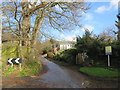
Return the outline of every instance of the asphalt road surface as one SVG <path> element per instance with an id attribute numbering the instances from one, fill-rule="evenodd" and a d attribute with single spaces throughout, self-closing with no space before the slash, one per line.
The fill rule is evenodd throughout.
<path id="1" fill-rule="evenodd" d="M 61 66 L 54 63 L 44 58 L 41 58 L 42 63 L 48 67 L 48 71 L 45 73 L 36 78 L 32 78 L 32 79 L 28 77 L 25 77 L 18 79 L 16 79 L 16 82 L 12 84 L 6 86 L 4 83 L 3 87 L 10 88 L 118 88 L 118 82 L 110 82 L 102 80 L 103 81 L 98 81 L 90 78 L 90 77 L 84 75 L 77 71 L 76 69 L 64 66 Z M 25 81 L 23 81 L 27 78 L 29 78 Z M 21 83 L 21 84 L 19 83 L 20 81 Z M 11 81 L 10 83 L 12 83 Z"/>
<path id="2" fill-rule="evenodd" d="M 47 60 L 48 59 L 42 58 L 41 59 L 41 60 L 48 68 L 49 69 L 48 72 L 42 75 L 40 80 L 37 81 L 40 82 L 47 84 L 45 85 L 48 85 L 48 87 L 53 88 L 117 88 L 118 86 L 118 82 L 114 82 L 114 83 L 111 82 L 101 81 L 94 80 L 89 77 L 82 74 L 76 70 L 75 70 L 72 68 L 61 66 L 58 65 L 52 62 Z"/>

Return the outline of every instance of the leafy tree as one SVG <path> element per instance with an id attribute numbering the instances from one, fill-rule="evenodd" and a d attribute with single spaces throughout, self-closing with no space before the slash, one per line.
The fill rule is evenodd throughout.
<path id="1" fill-rule="evenodd" d="M 118 31 L 114 33 L 118 35 L 118 39 L 120 42 L 120 13 L 117 15 L 118 21 L 114 21 L 117 23 L 115 24 L 118 29 Z"/>
<path id="2" fill-rule="evenodd" d="M 52 48 L 50 47 L 46 47 L 43 49 L 43 53 L 41 54 L 46 54 L 47 52 L 51 52 L 52 50 Z"/>
<path id="3" fill-rule="evenodd" d="M 77 49 L 78 49 L 80 53 L 87 52 L 87 51 L 89 47 L 92 43 L 93 41 L 92 40 L 90 31 L 86 30 L 85 31 L 85 36 L 84 34 L 82 38 L 80 37 L 77 38 L 77 44 L 75 45 Z"/>
<path id="4" fill-rule="evenodd" d="M 120 42 L 117 40 L 113 39 L 112 42 L 108 42 L 108 41 L 106 42 L 107 39 L 112 37 L 113 32 L 106 32 L 106 33 L 104 32 L 101 34 L 97 36 L 96 35 L 92 36 L 91 36 L 90 32 L 86 31 L 85 30 L 85 35 L 82 36 L 84 37 L 79 37 L 77 38 L 77 42 L 76 47 L 78 52 L 81 53 L 86 52 L 89 58 L 89 60 L 93 60 L 95 64 L 96 63 L 99 62 L 99 64 L 103 65 L 107 65 L 107 56 L 105 54 L 105 46 L 106 46 L 110 45 L 112 48 L 112 55 L 110 56 L 111 58 L 111 65 L 116 67 L 117 66 L 120 64 L 119 60 L 120 56 Z M 108 36 L 112 35 L 111 36 L 111 37 Z M 107 30 L 109 30 L 108 28 Z M 104 35 L 105 33 L 105 37 Z"/>
<path id="5" fill-rule="evenodd" d="M 62 62 L 65 62 L 71 64 L 76 64 L 76 57 L 77 53 L 78 53 L 76 49 L 66 49 L 68 50 L 64 50 L 58 51 L 56 56 L 53 57 L 55 58 L 53 59 L 58 60 Z"/>
<path id="6" fill-rule="evenodd" d="M 75 45 L 79 53 L 83 53 L 86 52 L 89 58 L 89 60 L 87 61 L 93 60 L 95 62 L 101 59 L 100 57 L 104 57 L 104 46 L 105 48 L 104 38 L 102 41 L 101 38 L 96 37 L 96 38 L 92 36 L 92 34 L 87 30 L 86 29 L 85 33 L 82 38 L 80 37 L 78 37 L 77 44 Z"/>

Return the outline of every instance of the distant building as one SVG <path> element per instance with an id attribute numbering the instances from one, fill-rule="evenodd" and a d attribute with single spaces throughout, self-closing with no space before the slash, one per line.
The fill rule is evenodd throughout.
<path id="1" fill-rule="evenodd" d="M 74 47 L 74 45 L 77 43 L 74 41 L 61 41 L 59 42 L 60 48 L 60 50 L 68 49 Z"/>
<path id="2" fill-rule="evenodd" d="M 76 45 L 77 40 L 76 39 L 78 38 L 74 37 L 70 40 L 72 41 L 59 41 L 60 49 L 61 50 L 68 49 L 74 47 L 75 43 Z"/>

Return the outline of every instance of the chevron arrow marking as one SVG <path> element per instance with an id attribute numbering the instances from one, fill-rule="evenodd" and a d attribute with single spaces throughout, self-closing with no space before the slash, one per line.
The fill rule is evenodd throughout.
<path id="1" fill-rule="evenodd" d="M 14 58 L 11 58 L 7 61 L 12 64 L 12 59 Z"/>
<path id="2" fill-rule="evenodd" d="M 17 61 L 21 58 L 18 58 L 14 61 L 17 63 L 20 63 Z"/>

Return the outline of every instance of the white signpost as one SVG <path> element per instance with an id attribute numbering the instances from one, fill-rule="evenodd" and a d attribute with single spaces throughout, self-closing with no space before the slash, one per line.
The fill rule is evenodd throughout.
<path id="1" fill-rule="evenodd" d="M 108 55 L 108 66 L 110 66 L 110 55 L 112 55 L 112 47 L 110 46 L 106 46 L 105 49 L 105 54 Z"/>

